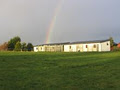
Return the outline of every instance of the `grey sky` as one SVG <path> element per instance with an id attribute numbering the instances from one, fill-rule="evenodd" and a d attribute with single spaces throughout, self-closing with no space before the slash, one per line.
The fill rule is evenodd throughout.
<path id="1" fill-rule="evenodd" d="M 110 36 L 114 37 L 114 38 L 116 42 L 120 42 L 120 0 L 65 0 L 65 2 L 60 11 L 57 17 L 56 23 L 54 29 L 52 33 L 51 42 L 57 42 L 76 41 L 91 40 L 102 39 L 106 39 L 110 37 Z M 47 29 L 53 16 L 54 12 L 59 0 L 0 0 L 0 43 L 7 41 L 11 38 L 15 36 L 19 36 L 23 39 L 21 40 L 27 42 L 31 42 L 34 44 L 40 44 L 45 42 Z"/>

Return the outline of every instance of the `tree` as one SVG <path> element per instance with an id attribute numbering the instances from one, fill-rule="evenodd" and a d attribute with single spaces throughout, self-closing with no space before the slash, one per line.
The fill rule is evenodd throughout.
<path id="1" fill-rule="evenodd" d="M 110 37 L 110 44 L 112 48 L 114 45 L 114 41 L 112 37 Z"/>
<path id="2" fill-rule="evenodd" d="M 15 46 L 17 42 L 21 42 L 21 40 L 19 36 L 17 36 L 11 39 L 10 40 L 9 42 L 8 40 L 8 50 L 14 50 L 15 48 Z"/>
<path id="3" fill-rule="evenodd" d="M 9 51 L 14 50 L 14 45 L 12 39 L 9 41 L 8 42 L 8 50 L 11 50 Z"/>
<path id="4" fill-rule="evenodd" d="M 8 47 L 8 43 L 6 42 L 1 45 L 0 46 L 0 51 L 7 51 Z"/>
<path id="5" fill-rule="evenodd" d="M 26 51 L 27 50 L 27 46 L 25 42 L 24 41 L 21 45 L 21 47 L 22 51 Z"/>
<path id="6" fill-rule="evenodd" d="M 27 49 L 28 51 L 32 51 L 33 50 L 33 46 L 32 43 L 28 43 L 27 45 Z"/>
<path id="7" fill-rule="evenodd" d="M 17 51 L 21 51 L 21 43 L 18 41 L 15 46 L 15 49 L 13 50 Z"/>

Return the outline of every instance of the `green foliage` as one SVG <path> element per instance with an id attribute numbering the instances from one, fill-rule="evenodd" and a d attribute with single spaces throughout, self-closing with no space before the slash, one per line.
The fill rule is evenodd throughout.
<path id="1" fill-rule="evenodd" d="M 110 37 L 110 46 L 113 47 L 114 45 L 114 41 L 112 37 Z"/>
<path id="2" fill-rule="evenodd" d="M 12 38 L 9 42 L 8 40 L 8 50 L 14 50 L 14 46 L 15 47 L 13 43 L 13 42 Z"/>
<path id="3" fill-rule="evenodd" d="M 21 51 L 21 43 L 18 41 L 15 46 L 15 49 L 13 50 L 17 51 Z"/>
<path id="4" fill-rule="evenodd" d="M 114 46 L 113 49 L 113 51 L 120 51 L 120 47 L 119 49 L 117 46 Z"/>
<path id="5" fill-rule="evenodd" d="M 120 90 L 120 52 L 116 52 L 96 53 L 54 53 L 56 52 L 50 53 L 52 52 L 44 53 L 24 52 L 0 52 L 0 90 L 18 90 L 16 89 L 23 90 L 49 90 L 47 89 L 54 90 Z"/>
<path id="6" fill-rule="evenodd" d="M 21 42 L 21 41 L 20 37 L 17 36 L 11 39 L 10 40 L 9 42 L 8 40 L 8 50 L 14 50 L 15 48 L 15 46 L 17 42 Z"/>
<path id="7" fill-rule="evenodd" d="M 21 41 L 20 37 L 17 36 L 11 39 L 10 40 L 9 42 L 8 40 L 8 50 L 11 51 L 15 50 L 16 51 L 21 51 L 19 50 L 26 51 L 32 51 L 33 50 L 33 46 L 32 43 L 28 43 L 27 45 L 24 41 L 22 44 L 20 43 Z M 19 42 L 19 43 L 18 44 L 18 42 Z"/>
<path id="8" fill-rule="evenodd" d="M 25 42 L 24 41 L 21 45 L 22 52 L 23 51 L 27 51 L 27 46 Z"/>
<path id="9" fill-rule="evenodd" d="M 28 51 L 32 51 L 33 50 L 33 46 L 32 43 L 28 43 L 27 45 L 27 49 Z"/>

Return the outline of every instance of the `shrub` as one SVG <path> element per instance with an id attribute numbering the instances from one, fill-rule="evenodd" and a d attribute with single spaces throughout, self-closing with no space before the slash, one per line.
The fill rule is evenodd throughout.
<path id="1" fill-rule="evenodd" d="M 15 49 L 13 50 L 17 51 L 21 51 L 21 43 L 18 41 L 15 46 Z"/>
<path id="2" fill-rule="evenodd" d="M 114 46 L 113 49 L 113 51 L 120 51 L 120 47 L 119 49 L 117 46 Z"/>

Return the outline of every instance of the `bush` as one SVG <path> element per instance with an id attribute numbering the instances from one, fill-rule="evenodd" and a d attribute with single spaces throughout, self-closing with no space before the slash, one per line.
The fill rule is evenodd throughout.
<path id="1" fill-rule="evenodd" d="M 13 50 L 15 49 L 15 46 L 17 42 L 21 42 L 21 40 L 19 36 L 17 36 L 12 38 L 11 38 L 9 42 L 8 40 L 8 50 L 12 51 Z"/>
<path id="2" fill-rule="evenodd" d="M 8 43 L 6 42 L 1 45 L 0 46 L 0 51 L 7 51 L 8 49 Z"/>
<path id="3" fill-rule="evenodd" d="M 119 49 L 117 46 L 114 46 L 113 49 L 113 51 L 120 51 L 120 47 Z"/>
<path id="4" fill-rule="evenodd" d="M 15 46 L 15 49 L 13 50 L 17 51 L 21 51 L 21 43 L 18 41 Z"/>
<path id="5" fill-rule="evenodd" d="M 27 46 L 27 50 L 29 51 L 33 51 L 33 47 L 32 43 L 28 43 Z"/>

